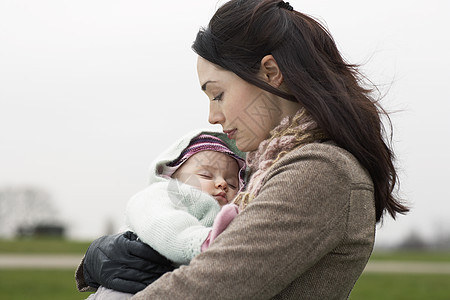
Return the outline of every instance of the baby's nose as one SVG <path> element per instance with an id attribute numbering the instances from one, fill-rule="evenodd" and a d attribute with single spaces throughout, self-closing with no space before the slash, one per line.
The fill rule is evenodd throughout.
<path id="1" fill-rule="evenodd" d="M 222 189 L 226 191 L 226 190 L 228 187 L 228 186 L 225 180 L 221 179 L 219 179 L 218 181 L 217 179 L 216 186 L 216 187 Z"/>

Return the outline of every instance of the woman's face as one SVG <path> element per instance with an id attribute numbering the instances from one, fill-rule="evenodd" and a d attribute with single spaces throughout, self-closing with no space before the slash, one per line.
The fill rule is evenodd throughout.
<path id="1" fill-rule="evenodd" d="M 271 94 L 245 81 L 232 72 L 224 70 L 199 56 L 197 68 L 200 84 L 202 89 L 210 99 L 209 123 L 214 124 L 220 124 L 229 138 L 234 139 L 239 150 L 246 152 L 256 150 L 261 142 L 269 137 L 270 131 L 281 122 L 283 115 L 278 103 L 279 100 Z"/>

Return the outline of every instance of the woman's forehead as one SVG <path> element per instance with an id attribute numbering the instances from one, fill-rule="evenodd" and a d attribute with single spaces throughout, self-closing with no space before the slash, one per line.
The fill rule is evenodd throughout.
<path id="1" fill-rule="evenodd" d="M 223 69 L 203 58 L 199 56 L 198 58 L 197 65 L 197 71 L 200 83 L 202 87 L 209 81 L 217 81 L 219 78 L 227 73 L 227 71 Z"/>

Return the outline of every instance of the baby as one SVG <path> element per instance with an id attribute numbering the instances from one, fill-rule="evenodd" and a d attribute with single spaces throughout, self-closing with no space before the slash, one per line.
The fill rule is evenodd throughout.
<path id="1" fill-rule="evenodd" d="M 202 131 L 187 135 L 156 159 L 151 168 L 150 185 L 145 189 L 131 198 L 127 206 L 126 215 L 126 223 L 129 229 L 137 234 L 138 238 L 166 257 L 176 265 L 187 264 L 198 254 L 206 249 L 213 241 L 227 226 L 238 213 L 237 206 L 233 204 L 228 204 L 244 186 L 245 166 L 244 154 L 237 149 L 232 141 L 227 138 L 224 133 Z M 95 294 L 90 295 L 88 299 L 128 299 L 133 295 L 108 289 L 100 286 Z"/>
<path id="2" fill-rule="evenodd" d="M 150 185 L 144 190 L 133 197 L 128 204 L 126 214 L 126 222 L 129 228 L 136 233 L 141 240 L 169 259 L 177 264 L 188 264 L 192 258 L 199 254 L 203 245 L 211 231 L 213 222 L 221 207 L 231 201 L 244 184 L 243 180 L 245 165 L 244 159 L 237 154 L 237 149 L 233 152 L 228 145 L 233 145 L 224 134 L 203 133 L 186 139 L 190 143 L 185 146 L 186 138 L 182 139 L 182 143 L 177 143 L 157 159 L 152 168 L 155 173 L 151 175 Z"/>

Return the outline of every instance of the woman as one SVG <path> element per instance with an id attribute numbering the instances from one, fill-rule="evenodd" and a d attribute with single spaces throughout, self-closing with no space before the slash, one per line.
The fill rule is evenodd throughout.
<path id="1" fill-rule="evenodd" d="M 252 174 L 246 191 L 238 195 L 235 201 L 240 205 L 240 213 L 209 249 L 192 260 L 190 264 L 166 274 L 132 298 L 135 299 L 346 299 L 366 264 L 373 248 L 376 224 L 387 211 L 394 219 L 397 213 L 406 213 L 409 209 L 394 198 L 393 192 L 397 179 L 391 147 L 384 140 L 380 116 L 383 110 L 370 96 L 370 91 L 360 85 L 361 79 L 355 66 L 345 63 L 328 31 L 312 18 L 296 11 L 288 3 L 272 0 L 231 0 L 218 9 L 206 29 L 200 31 L 192 47 L 198 55 L 198 74 L 201 88 L 210 99 L 209 123 L 220 124 L 241 151 L 249 152 L 247 158 Z"/>

